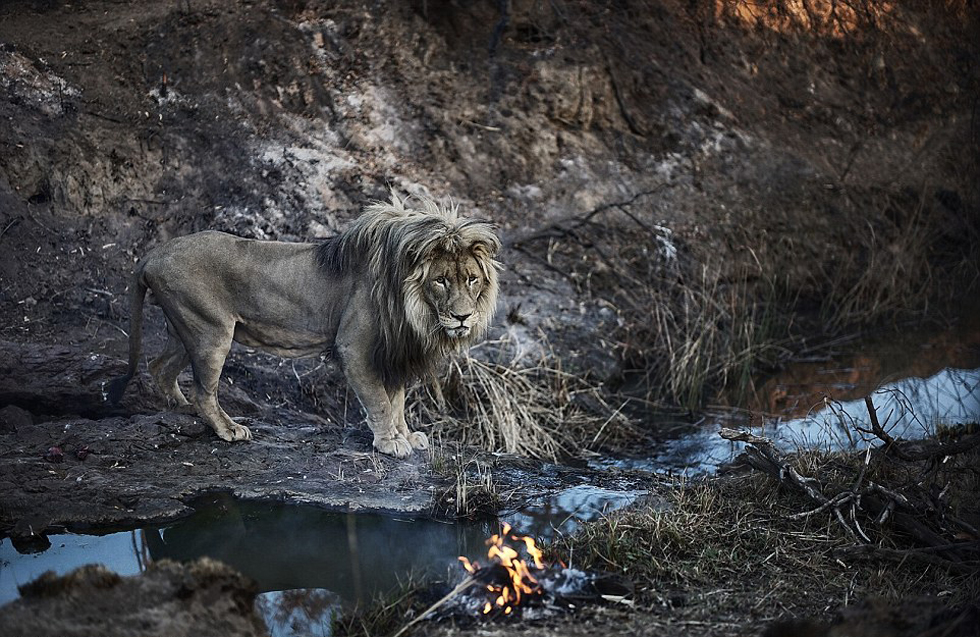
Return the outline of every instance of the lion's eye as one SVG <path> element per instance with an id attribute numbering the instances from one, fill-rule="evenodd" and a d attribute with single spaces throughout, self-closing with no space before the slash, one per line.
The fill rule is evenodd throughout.
<path id="1" fill-rule="evenodd" d="M 448 285 L 448 281 L 446 277 L 442 276 L 435 278 L 435 282 L 439 285 L 443 287 L 445 287 Z"/>
<path id="2" fill-rule="evenodd" d="M 470 286 L 474 285 L 479 281 L 478 277 L 474 276 L 470 276 L 467 281 Z"/>

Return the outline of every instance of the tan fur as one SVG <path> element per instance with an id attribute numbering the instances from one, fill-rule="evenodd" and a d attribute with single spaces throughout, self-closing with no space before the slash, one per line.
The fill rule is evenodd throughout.
<path id="1" fill-rule="evenodd" d="M 377 450 L 400 457 L 428 446 L 425 434 L 408 430 L 404 414 L 404 385 L 418 375 L 427 373 L 442 357 L 483 337 L 492 319 L 498 290 L 497 272 L 500 243 L 490 223 L 460 217 L 456 206 L 443 207 L 424 197 L 414 209 L 393 194 L 390 202 L 372 204 L 345 232 L 319 245 L 256 241 L 210 231 L 178 238 L 151 251 L 136 267 L 131 305 L 130 366 L 126 375 L 111 382 L 109 398 L 117 402 L 138 367 L 143 299 L 148 288 L 166 316 L 169 339 L 163 354 L 150 363 L 150 370 L 163 394 L 176 406 L 189 406 L 175 379 L 189 362 L 194 372 L 192 404 L 222 439 L 231 441 L 251 439 L 250 429 L 231 420 L 217 402 L 218 380 L 232 340 L 288 357 L 314 356 L 331 349 L 339 356 L 349 382 L 365 408 Z"/>

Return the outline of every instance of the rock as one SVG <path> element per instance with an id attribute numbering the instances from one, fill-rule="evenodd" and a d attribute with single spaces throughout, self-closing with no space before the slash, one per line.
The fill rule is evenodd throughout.
<path id="1" fill-rule="evenodd" d="M 8 405 L 0 410 L 0 433 L 16 432 L 21 428 L 32 426 L 34 422 L 32 414 L 28 411 L 21 408 L 15 405 Z"/>
<path id="2" fill-rule="evenodd" d="M 43 515 L 34 515 L 21 518 L 14 524 L 8 533 L 13 546 L 18 553 L 25 554 L 42 553 L 52 545 L 44 533 L 49 525 L 49 519 Z"/>

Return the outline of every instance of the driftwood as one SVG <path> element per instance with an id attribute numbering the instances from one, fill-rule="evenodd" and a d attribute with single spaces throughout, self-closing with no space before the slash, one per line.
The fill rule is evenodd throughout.
<path id="1" fill-rule="evenodd" d="M 871 429 L 865 433 L 872 433 L 884 443 L 879 449 L 868 447 L 852 486 L 829 495 L 815 478 L 803 475 L 777 450 L 771 440 L 745 431 L 723 428 L 718 434 L 724 439 L 746 443 L 742 459 L 749 466 L 764 473 L 780 484 L 803 495 L 814 504 L 813 508 L 793 514 L 791 518 L 800 519 L 824 513 L 831 513 L 857 544 L 841 550 L 856 556 L 874 554 L 928 564 L 944 564 L 956 570 L 975 569 L 980 565 L 980 545 L 977 541 L 976 529 L 945 511 L 937 511 L 937 505 L 944 508 L 938 497 L 929 499 L 914 481 L 905 486 L 915 493 L 905 493 L 899 488 L 890 488 L 870 478 L 869 472 L 874 454 L 897 458 L 903 462 L 939 459 L 975 448 L 975 434 L 952 443 L 919 444 L 915 447 L 906 446 L 906 441 L 892 439 L 878 420 L 873 405 L 868 398 Z M 882 531 L 887 526 L 913 541 L 916 547 L 905 550 L 880 546 L 869 531 Z M 972 541 L 953 541 L 961 537 L 972 538 Z"/>

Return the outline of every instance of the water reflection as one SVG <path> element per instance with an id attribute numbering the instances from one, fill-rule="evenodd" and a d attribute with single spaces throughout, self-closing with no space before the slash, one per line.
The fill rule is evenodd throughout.
<path id="1" fill-rule="evenodd" d="M 553 496 L 536 499 L 520 510 L 503 516 L 500 518 L 521 532 L 540 539 L 551 540 L 557 535 L 574 532 L 582 523 L 596 520 L 611 512 L 629 505 L 648 492 L 637 490 L 614 490 L 583 484 L 564 490 Z"/>
<path id="2" fill-rule="evenodd" d="M 325 637 L 331 635 L 331 627 L 335 615 L 341 607 L 342 601 L 335 593 L 322 589 L 294 589 L 289 590 L 265 592 L 259 595 L 255 602 L 256 611 L 265 621 L 270 637 L 290 637 L 294 636 L 315 637 Z"/>
<path id="3" fill-rule="evenodd" d="M 48 536 L 49 548 L 43 551 L 22 551 L 7 537 L 0 540 L 0 604 L 5 604 L 19 596 L 17 587 L 33 580 L 48 570 L 63 574 L 87 564 L 101 563 L 120 575 L 134 575 L 140 572 L 144 563 L 140 561 L 141 549 L 134 549 L 134 534 L 139 538 L 140 532 L 109 533 L 103 536 L 62 534 Z"/>
<path id="4" fill-rule="evenodd" d="M 885 385 L 870 394 L 879 420 L 884 428 L 892 437 L 914 439 L 936 432 L 936 426 L 975 422 L 980 412 L 980 370 L 945 369 L 928 378 L 909 378 Z M 827 398 L 821 408 L 806 417 L 783 422 L 775 421 L 769 426 L 770 434 L 785 447 L 840 449 L 865 448 L 875 437 L 860 431 L 869 429 L 870 417 L 867 405 L 863 398 L 843 402 Z"/>
<path id="5" fill-rule="evenodd" d="M 865 448 L 876 441 L 872 435 L 857 430 L 870 428 L 870 417 L 863 396 L 871 395 L 879 420 L 892 437 L 916 439 L 935 432 L 937 425 L 952 425 L 977 422 L 980 415 L 980 369 L 967 370 L 947 368 L 928 378 L 908 378 L 886 384 L 855 399 L 842 401 L 825 394 L 805 416 L 794 418 L 763 416 L 755 423 L 751 416 L 759 412 L 730 411 L 717 413 L 692 432 L 663 441 L 652 457 L 630 461 L 628 468 L 652 471 L 669 471 L 690 475 L 713 473 L 739 455 L 744 445 L 723 440 L 716 434 L 721 426 L 742 428 L 770 438 L 784 451 L 805 449 L 844 450 Z"/>
<path id="6" fill-rule="evenodd" d="M 932 401 L 937 408 L 946 409 L 962 399 L 968 404 L 976 399 L 957 387 L 957 372 L 970 373 L 980 367 L 980 317 L 940 333 L 925 335 L 918 331 L 882 337 L 853 345 L 850 352 L 837 354 L 822 360 L 801 361 L 790 366 L 762 383 L 745 407 L 749 410 L 780 417 L 785 420 L 802 418 L 823 407 L 825 396 L 838 403 L 860 399 L 883 386 L 889 386 L 909 394 L 926 392 L 930 395 L 912 399 L 923 407 Z M 947 371 L 953 372 L 947 383 L 945 379 L 930 380 Z"/>
<path id="7" fill-rule="evenodd" d="M 339 514 L 308 507 L 242 502 L 227 496 L 215 496 L 210 502 L 194 504 L 198 514 L 163 529 L 149 529 L 144 532 L 151 559 L 167 558 L 184 561 L 206 556 L 225 562 L 256 581 L 261 591 L 285 591 L 295 589 L 326 589 L 352 604 L 365 604 L 376 593 L 391 590 L 405 577 L 445 576 L 449 568 L 456 569 L 457 556 L 479 554 L 484 548 L 484 541 L 491 531 L 489 524 L 449 524 L 427 519 L 406 519 L 370 514 Z"/>

